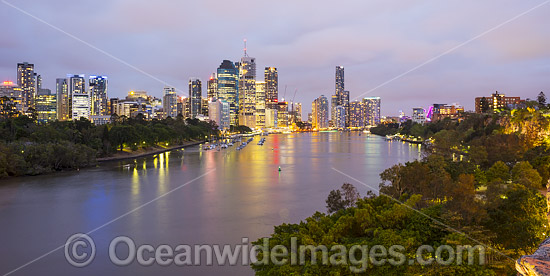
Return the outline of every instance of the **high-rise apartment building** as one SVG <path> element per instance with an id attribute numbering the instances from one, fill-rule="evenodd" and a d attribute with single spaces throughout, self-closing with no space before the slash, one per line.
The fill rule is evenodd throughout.
<path id="1" fill-rule="evenodd" d="M 317 130 L 321 129 L 325 129 L 329 127 L 329 106 L 327 98 L 323 95 L 319 96 L 321 97 L 315 99 L 312 104 L 312 128 Z"/>
<path id="2" fill-rule="evenodd" d="M 380 124 L 380 106 L 381 102 L 380 97 L 367 97 L 363 99 L 363 102 L 365 110 L 365 124 L 368 126 L 375 126 L 379 124 Z"/>
<path id="3" fill-rule="evenodd" d="M 86 89 L 86 85 L 85 76 L 81 74 L 82 75 L 67 75 L 68 92 L 71 98 L 71 120 L 80 120 L 78 119 L 83 118 L 90 119 L 90 114 L 91 107 L 90 95 Z"/>
<path id="4" fill-rule="evenodd" d="M 177 105 L 177 98 L 176 89 L 173 87 L 165 86 L 163 90 L 163 107 L 164 113 L 166 118 L 170 117 L 175 119 L 176 118 L 178 114 Z"/>
<path id="5" fill-rule="evenodd" d="M 346 111 L 344 107 L 342 106 L 337 106 L 335 109 L 334 121 L 333 123 L 335 128 L 342 129 L 344 129 L 346 126 Z"/>
<path id="6" fill-rule="evenodd" d="M 218 86 L 218 98 L 228 103 L 230 112 L 230 125 L 238 125 L 238 109 L 239 105 L 238 90 L 239 90 L 238 83 L 238 71 L 234 63 L 228 60 L 224 60 L 218 68 L 217 70 Z"/>
<path id="7" fill-rule="evenodd" d="M 27 109 L 34 107 L 34 100 L 36 93 L 36 82 L 34 68 L 34 64 L 30 64 L 26 62 L 22 63 L 17 63 L 17 85 L 21 88 L 22 92 L 22 107 L 24 112 L 27 112 Z"/>
<path id="8" fill-rule="evenodd" d="M 196 78 L 191 78 L 189 81 L 189 105 L 190 117 L 193 118 L 197 117 L 198 115 L 202 113 L 202 83 L 200 79 Z"/>
<path id="9" fill-rule="evenodd" d="M 89 92 L 91 100 L 91 116 L 99 116 L 108 115 L 108 102 L 107 89 L 108 81 L 106 76 L 89 76 Z"/>
<path id="10" fill-rule="evenodd" d="M 279 101 L 277 104 L 277 123 L 278 127 L 288 127 L 289 120 L 288 103 L 288 102 L 283 101 Z"/>
<path id="11" fill-rule="evenodd" d="M 364 113 L 364 106 L 362 102 L 360 101 L 354 101 L 349 103 L 349 108 L 347 108 L 347 111 L 349 111 L 349 115 L 345 117 L 349 119 L 348 126 L 350 127 L 357 128 L 361 128 L 365 126 Z"/>

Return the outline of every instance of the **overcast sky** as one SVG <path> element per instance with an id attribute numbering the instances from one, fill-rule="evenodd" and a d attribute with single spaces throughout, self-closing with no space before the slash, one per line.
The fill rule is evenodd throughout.
<path id="1" fill-rule="evenodd" d="M 109 76 L 109 97 L 123 97 L 131 90 L 146 90 L 150 94 L 160 97 L 165 83 L 174 86 L 187 95 L 188 78 L 198 77 L 206 81 L 224 59 L 236 61 L 242 56 L 243 38 L 248 39 L 248 54 L 256 58 L 258 66 L 257 80 L 262 80 L 265 65 L 279 68 L 279 92 L 281 99 L 287 86 L 286 99 L 290 100 L 298 88 L 295 101 L 304 103 L 304 114 L 310 111 L 312 100 L 322 94 L 326 96 L 334 93 L 335 65 L 345 66 L 345 86 L 353 98 L 371 96 L 382 97 L 382 115 L 397 115 L 400 109 L 410 115 L 412 106 L 426 107 L 434 103 L 459 103 L 473 110 L 474 97 L 488 95 L 496 90 L 509 95 L 533 98 L 541 91 L 550 91 L 550 2 L 400 78 L 374 89 L 401 74 L 495 27 L 544 2 L 499 0 L 479 1 L 429 1 L 347 0 L 335 1 L 277 0 L 231 1 L 209 0 L 192 1 L 138 0 L 83 1 L 65 0 L 34 1 L 28 0 L 4 0 L 48 23 L 42 22 L 0 1 L 0 24 L 2 31 L 0 38 L 0 80 L 16 80 L 16 63 L 26 61 L 35 64 L 35 70 L 43 76 L 45 88 L 54 89 L 55 78 L 64 77 L 69 73 L 91 75 L 100 74 Z"/>

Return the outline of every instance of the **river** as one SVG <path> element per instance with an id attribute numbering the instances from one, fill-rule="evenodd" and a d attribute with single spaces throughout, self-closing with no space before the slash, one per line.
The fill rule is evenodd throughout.
<path id="1" fill-rule="evenodd" d="M 347 182 L 354 184 L 362 195 L 372 188 L 376 190 L 380 181 L 379 173 L 394 164 L 406 162 L 420 157 L 420 146 L 386 141 L 380 137 L 357 133 L 324 133 L 271 134 L 263 146 L 256 145 L 259 137 L 239 152 L 233 147 L 219 151 L 203 151 L 197 146 L 133 160 L 103 163 L 97 167 L 74 172 L 65 172 L 42 176 L 14 178 L 0 181 L 0 274 L 21 275 L 204 275 L 254 275 L 249 266 L 208 266 L 203 263 L 199 266 L 154 265 L 145 267 L 135 262 L 128 266 L 115 266 L 109 259 L 109 245 L 114 238 L 122 235 L 132 238 L 136 245 L 149 244 L 156 246 L 164 243 L 174 247 L 179 244 L 242 244 L 242 238 L 257 239 L 271 234 L 274 226 L 286 222 L 296 223 L 319 211 L 325 211 L 325 200 L 329 192 Z M 73 233 L 90 233 L 97 249 L 93 261 L 84 268 L 74 268 L 66 259 L 63 245 Z M 371 186 L 369 187 L 358 183 L 333 169 L 339 170 Z M 123 248 L 116 251 L 123 255 L 128 252 Z"/>

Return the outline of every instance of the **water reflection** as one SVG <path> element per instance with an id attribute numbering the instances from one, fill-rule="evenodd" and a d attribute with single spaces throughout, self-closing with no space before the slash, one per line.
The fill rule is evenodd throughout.
<path id="1" fill-rule="evenodd" d="M 0 260 L 0 273 L 10 269 L 63 244 L 70 234 L 89 231 L 169 192 L 171 193 L 92 234 L 98 242 L 98 255 L 107 252 L 108 242 L 118 235 L 130 236 L 142 243 L 161 244 L 199 243 L 238 244 L 244 236 L 252 240 L 271 234 L 273 226 L 286 222 L 297 222 L 325 208 L 325 199 L 330 191 L 351 180 L 333 171 L 334 167 L 374 187 L 378 186 L 380 172 L 396 163 L 410 161 L 420 156 L 421 147 L 395 142 L 388 142 L 379 137 L 349 133 L 300 133 L 268 136 L 264 146 L 257 145 L 258 138 L 239 152 L 233 147 L 219 151 L 202 151 L 199 146 L 129 161 L 108 163 L 96 168 L 47 176 L 12 179 L 0 188 L 0 220 L 2 224 L 3 246 L 0 251 L 4 258 Z M 109 263 L 107 256 L 98 257 L 90 267 L 77 270 L 67 265 L 62 254 L 54 254 L 24 269 L 21 274 L 86 275 L 108 274 L 127 275 L 148 275 L 154 273 L 165 275 L 253 275 L 249 267 L 150 267 L 146 269 L 138 266 L 119 268 Z M 216 170 L 193 182 L 188 182 L 212 169 Z M 364 195 L 369 188 L 358 185 L 359 192 Z M 30 244 L 24 250 L 18 244 Z"/>

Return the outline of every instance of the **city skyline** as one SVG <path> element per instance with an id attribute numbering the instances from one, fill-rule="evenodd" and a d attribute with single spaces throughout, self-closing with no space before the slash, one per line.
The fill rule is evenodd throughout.
<path id="1" fill-rule="evenodd" d="M 213 16 L 228 17 L 223 13 L 236 9 L 239 5 L 204 3 L 160 3 L 148 13 L 144 3 L 126 3 L 120 0 L 109 3 L 96 3 L 110 8 L 103 11 L 89 8 L 87 3 L 64 3 L 68 9 L 94 10 L 92 25 L 85 19 L 82 24 L 57 15 L 54 4 L 19 1 L 14 5 L 159 79 L 145 76 L 140 72 L 6 5 L 0 12 L 4 26 L 17 26 L 7 30 L 0 46 L 0 51 L 5 58 L 0 63 L 0 77 L 12 81 L 16 79 L 13 64 L 25 61 L 35 64 L 35 71 L 42 75 L 45 88 L 55 90 L 55 79 L 71 73 L 109 76 L 109 97 L 122 97 L 130 90 L 145 90 L 152 95 L 161 97 L 164 84 L 175 86 L 185 96 L 189 77 L 196 76 L 205 81 L 224 58 L 237 61 L 242 54 L 242 38 L 248 38 L 248 54 L 257 58 L 258 68 L 277 66 L 279 73 L 279 98 L 283 98 L 285 84 L 289 95 L 297 88 L 296 102 L 309 103 L 321 94 L 332 95 L 334 88 L 334 65 L 343 65 L 346 69 L 346 90 L 350 90 L 350 100 L 372 96 L 382 96 L 382 114 L 396 116 L 400 110 L 408 111 L 417 106 L 426 106 L 439 102 L 459 102 L 468 110 L 474 110 L 474 96 L 487 95 L 495 91 L 527 98 L 549 87 L 548 49 L 550 42 L 547 29 L 537 28 L 549 7 L 543 6 L 530 12 L 529 16 L 518 18 L 421 68 L 367 94 L 361 95 L 406 71 L 534 7 L 538 4 L 495 1 L 473 4 L 454 2 L 427 6 L 424 2 L 397 4 L 374 2 L 363 4 L 352 2 L 337 6 L 326 5 L 319 7 L 319 18 L 330 14 L 342 19 L 335 23 L 325 22 L 317 19 L 299 20 L 299 14 L 307 11 L 307 3 L 302 3 L 288 13 L 280 12 L 283 5 L 271 8 L 258 26 L 237 20 L 228 23 L 234 31 L 227 34 L 218 33 L 220 43 L 207 43 L 217 27 L 210 24 L 190 24 L 192 18 L 187 18 L 177 25 L 178 17 L 163 16 L 160 10 L 176 15 L 193 6 L 202 11 L 200 23 Z M 255 17 L 264 5 L 252 2 L 249 6 L 251 16 Z M 391 21 L 392 15 L 400 16 L 402 24 Z M 43 40 L 39 47 L 32 42 L 37 39 Z M 33 36 L 21 36 L 20 33 L 33 33 Z M 306 104 L 304 114 L 311 112 Z M 477 20 L 463 20 L 474 16 Z M 139 18 L 148 17 L 147 23 Z M 60 51 L 67 48 L 72 51 Z"/>

